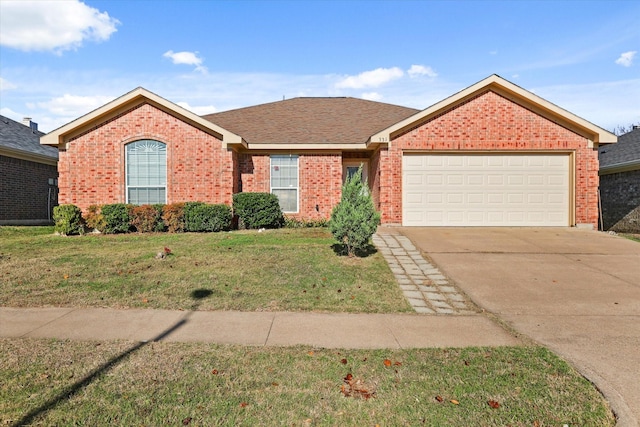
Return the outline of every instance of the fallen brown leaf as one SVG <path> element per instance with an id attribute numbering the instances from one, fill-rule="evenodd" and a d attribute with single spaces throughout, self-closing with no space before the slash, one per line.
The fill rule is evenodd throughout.
<path id="1" fill-rule="evenodd" d="M 489 406 L 495 409 L 499 408 L 500 406 L 499 402 L 498 402 L 494 400 L 488 400 L 487 402 Z"/>

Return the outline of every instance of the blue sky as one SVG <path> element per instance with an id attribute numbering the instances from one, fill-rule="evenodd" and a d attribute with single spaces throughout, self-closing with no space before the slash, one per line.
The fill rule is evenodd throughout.
<path id="1" fill-rule="evenodd" d="M 29 115 L 43 131 L 50 131 L 139 86 L 201 114 L 301 96 L 351 96 L 423 109 L 494 73 L 608 130 L 640 122 L 640 2 L 634 1 L 192 1 L 1 1 L 0 6 L 0 114 L 19 120 Z"/>

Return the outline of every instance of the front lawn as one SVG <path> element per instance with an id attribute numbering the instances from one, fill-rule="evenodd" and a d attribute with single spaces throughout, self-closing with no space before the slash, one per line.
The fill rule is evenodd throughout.
<path id="1" fill-rule="evenodd" d="M 541 347 L 391 350 L 334 350 L 303 347 L 281 348 L 242 347 L 187 343 L 74 342 L 54 340 L 0 339 L 0 424 L 70 425 L 201 426 L 375 426 L 591 426 L 604 427 L 614 425 L 614 420 L 606 404 L 595 388 L 558 357 Z"/>
<path id="2" fill-rule="evenodd" d="M 334 241 L 326 229 L 289 229 L 211 233 L 92 235 L 67 237 L 55 236 L 51 227 L 0 227 L 0 306 L 36 307 L 42 306 L 107 307 L 121 308 L 134 307 L 173 309 L 193 309 L 197 303 L 198 310 L 293 311 L 372 312 L 412 312 L 411 308 L 403 296 L 382 256 L 378 252 L 364 258 L 351 258 L 337 255 L 332 248 Z M 155 258 L 166 247 L 172 252 L 163 259 Z M 194 295 L 207 296 L 194 300 Z"/>

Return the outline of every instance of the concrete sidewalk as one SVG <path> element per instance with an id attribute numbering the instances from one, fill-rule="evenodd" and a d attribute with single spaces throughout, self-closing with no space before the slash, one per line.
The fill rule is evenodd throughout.
<path id="1" fill-rule="evenodd" d="M 460 315 L 375 314 L 265 312 L 242 312 L 226 311 L 218 312 L 139 309 L 121 310 L 101 308 L 20 308 L 0 307 L 0 338 L 52 338 L 82 340 L 114 340 L 200 342 L 257 346 L 282 346 L 305 345 L 327 348 L 408 348 L 482 346 L 508 346 L 522 344 L 519 340 L 484 314 Z"/>

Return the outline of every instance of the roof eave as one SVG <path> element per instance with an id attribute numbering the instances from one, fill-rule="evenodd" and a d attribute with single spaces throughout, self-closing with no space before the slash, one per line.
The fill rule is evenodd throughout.
<path id="1" fill-rule="evenodd" d="M 242 143 L 230 144 L 231 145 L 244 148 L 245 150 L 254 151 L 281 150 L 297 151 L 300 150 L 328 150 L 332 151 L 355 150 L 364 150 L 373 148 L 367 143 L 247 143 L 246 141 L 242 141 Z"/>
<path id="2" fill-rule="evenodd" d="M 439 114 L 444 110 L 452 108 L 460 104 L 482 92 L 491 90 L 523 106 L 588 139 L 590 147 L 594 148 L 595 144 L 616 143 L 617 139 L 616 135 L 587 121 L 528 91 L 494 74 L 483 80 L 419 112 L 412 116 L 373 135 L 370 140 L 371 142 L 386 143 L 390 142 L 394 137 L 415 126 L 426 121 Z"/>
<path id="3" fill-rule="evenodd" d="M 37 153 L 30 152 L 22 150 L 15 149 L 3 146 L 0 146 L 0 154 L 5 156 L 33 162 L 55 166 L 57 166 L 58 162 L 58 158 Z"/>
<path id="4" fill-rule="evenodd" d="M 636 170 L 640 170 L 640 159 L 636 159 L 634 160 L 605 166 L 601 166 L 599 170 L 599 176 L 606 175 L 617 173 L 627 172 Z"/>

